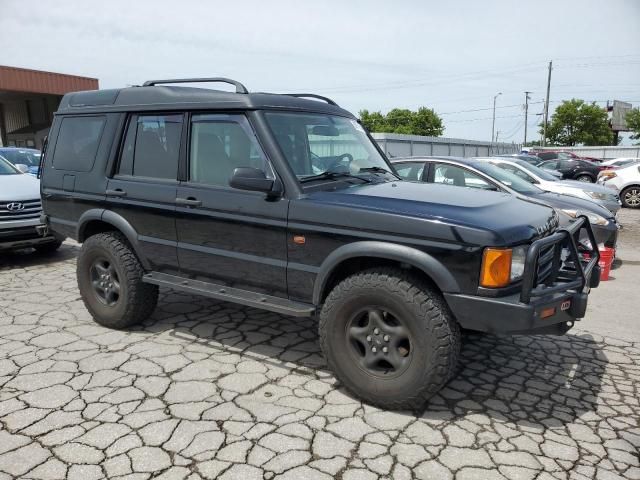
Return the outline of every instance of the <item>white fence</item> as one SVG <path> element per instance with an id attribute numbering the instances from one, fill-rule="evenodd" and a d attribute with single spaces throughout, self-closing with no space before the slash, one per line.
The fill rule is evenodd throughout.
<path id="1" fill-rule="evenodd" d="M 498 143 L 492 144 L 488 142 L 452 138 L 383 133 L 371 133 L 374 138 L 389 158 L 416 156 L 456 156 L 461 157 L 488 156 L 492 154 L 502 154 L 519 153 L 522 145 L 511 143 Z"/>
<path id="2" fill-rule="evenodd" d="M 640 145 L 636 146 L 631 146 L 627 147 L 615 146 L 577 147 L 536 147 L 536 149 L 551 150 L 559 150 L 571 152 L 581 156 L 597 158 L 600 158 L 605 160 L 623 157 L 635 157 L 640 158 Z"/>

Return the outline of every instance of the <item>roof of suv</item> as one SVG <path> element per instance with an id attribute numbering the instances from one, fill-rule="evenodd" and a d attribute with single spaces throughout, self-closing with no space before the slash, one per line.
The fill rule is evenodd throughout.
<path id="1" fill-rule="evenodd" d="M 213 81 L 210 79 L 151 81 L 142 86 L 136 86 L 118 89 L 83 91 L 66 94 L 61 101 L 57 114 L 131 111 L 196 109 L 201 110 L 221 109 L 242 110 L 268 109 L 293 110 L 331 114 L 355 118 L 351 113 L 341 108 L 330 99 L 309 94 L 249 93 L 243 85 L 227 79 L 215 80 L 236 85 L 236 92 L 232 92 L 202 88 L 162 85 L 162 83 L 199 83 L 203 81 Z"/>

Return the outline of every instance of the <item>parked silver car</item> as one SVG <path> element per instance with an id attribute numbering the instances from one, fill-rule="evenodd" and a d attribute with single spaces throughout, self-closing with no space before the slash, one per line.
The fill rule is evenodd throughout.
<path id="1" fill-rule="evenodd" d="M 574 196 L 595 202 L 608 209 L 615 215 L 621 207 L 619 195 L 615 192 L 600 185 L 572 180 L 560 180 L 539 167 L 530 164 L 525 161 L 514 159 L 509 159 L 502 157 L 478 157 L 477 160 L 486 161 L 498 166 L 515 174 L 527 181 L 546 191 Z"/>

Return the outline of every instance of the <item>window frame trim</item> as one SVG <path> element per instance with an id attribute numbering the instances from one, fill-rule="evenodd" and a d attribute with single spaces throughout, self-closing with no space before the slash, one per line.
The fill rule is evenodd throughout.
<path id="1" fill-rule="evenodd" d="M 214 184 L 197 182 L 191 180 L 191 147 L 192 129 L 193 123 L 236 123 L 247 133 L 242 123 L 235 120 L 239 118 L 243 119 L 249 129 L 259 148 L 265 161 L 270 167 L 273 173 L 275 182 L 281 181 L 279 175 L 250 120 L 245 111 L 188 111 L 188 116 L 187 133 L 185 149 L 185 156 L 183 160 L 184 176 L 180 178 L 179 182 L 181 186 L 192 188 L 201 188 L 209 190 L 227 191 L 231 191 L 259 196 L 265 196 L 260 192 L 255 192 L 233 188 L 229 185 L 218 185 Z M 213 119 L 209 120 L 199 120 L 194 122 L 193 117 L 204 115 L 232 117 L 225 122 Z"/>
<path id="2" fill-rule="evenodd" d="M 126 181 L 135 181 L 142 178 L 143 183 L 150 183 L 153 181 L 160 181 L 166 184 L 179 184 L 180 174 L 181 156 L 183 148 L 185 119 L 188 113 L 184 111 L 148 111 L 140 112 L 136 111 L 126 112 L 126 118 L 122 125 L 119 126 L 120 130 L 120 135 L 119 144 L 115 161 L 113 163 L 111 174 L 109 178 Z M 170 179 L 159 177 L 152 177 L 133 174 L 133 164 L 131 174 L 120 174 L 119 171 L 121 164 L 123 152 L 130 124 L 133 118 L 137 118 L 142 115 L 143 116 L 182 115 L 182 125 L 177 162 L 176 178 Z M 137 140 L 137 130 L 136 132 L 136 142 Z"/>
<path id="3" fill-rule="evenodd" d="M 55 146 L 51 155 L 51 162 L 50 164 L 52 169 L 62 172 L 73 172 L 83 174 L 91 173 L 94 170 L 96 159 L 102 143 L 108 120 L 108 117 L 106 113 L 94 113 L 92 114 L 78 114 L 61 116 L 61 121 L 56 133 L 56 141 Z M 60 135 L 62 131 L 65 119 L 82 118 L 82 119 L 91 118 L 103 118 L 104 120 L 98 140 L 96 149 L 91 166 L 88 170 L 73 170 L 57 168 L 56 169 L 55 162 L 56 153 L 59 147 Z"/>

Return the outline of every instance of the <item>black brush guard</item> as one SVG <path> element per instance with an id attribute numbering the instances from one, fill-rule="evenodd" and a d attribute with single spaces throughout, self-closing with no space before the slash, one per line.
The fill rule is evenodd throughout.
<path id="1" fill-rule="evenodd" d="M 574 290 L 578 292 L 588 291 L 599 284 L 600 270 L 598 264 L 600 256 L 595 238 L 590 224 L 586 216 L 581 216 L 569 226 L 560 229 L 551 235 L 533 242 L 529 248 L 526 257 L 520 297 L 520 301 L 525 304 L 530 303 L 533 299 L 568 290 Z M 541 252 L 546 256 L 552 254 L 550 270 L 544 280 L 539 279 Z M 579 239 L 582 233 L 586 233 L 589 245 Z"/>
<path id="2" fill-rule="evenodd" d="M 493 333 L 526 334 L 532 333 L 561 335 L 567 332 L 577 320 L 584 317 L 587 308 L 589 289 L 597 286 L 600 278 L 599 255 L 593 232 L 586 217 L 579 217 L 574 223 L 532 243 L 527 252 L 522 280 L 518 285 L 520 291 L 501 296 L 474 295 L 444 292 L 444 296 L 450 308 L 461 326 L 466 329 Z"/>

